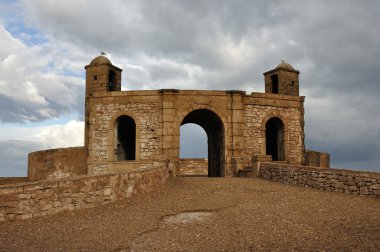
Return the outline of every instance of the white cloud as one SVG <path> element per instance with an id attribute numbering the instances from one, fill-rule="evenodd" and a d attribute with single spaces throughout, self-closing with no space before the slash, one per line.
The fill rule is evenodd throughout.
<path id="1" fill-rule="evenodd" d="M 82 111 L 82 106 L 84 90 L 84 81 L 82 78 L 73 76 L 65 76 L 62 72 L 66 69 L 71 70 L 71 65 L 57 67 L 54 62 L 60 62 L 59 59 L 63 57 L 63 52 L 49 55 L 52 47 L 48 44 L 33 46 L 29 46 L 25 44 L 20 40 L 15 38 L 0 24 L 0 97 L 2 98 L 0 120 L 4 122 L 11 121 L 15 122 L 19 121 L 38 121 L 64 115 L 72 111 Z"/>
<path id="2" fill-rule="evenodd" d="M 40 139 L 43 144 L 48 148 L 68 147 L 73 146 L 83 146 L 84 142 L 84 122 L 71 121 L 63 125 L 53 125 L 45 127 L 35 136 Z"/>
<path id="3" fill-rule="evenodd" d="M 35 127 L 29 127 L 13 125 L 0 125 L 0 146 L 2 150 L 0 154 L 0 160 L 3 160 L 0 164 L 0 176 L 26 176 L 27 172 L 27 161 L 28 153 L 45 149 L 60 148 L 78 146 L 83 146 L 84 142 L 84 122 L 81 121 L 72 120 L 60 126 L 59 124 Z"/>
<path id="4" fill-rule="evenodd" d="M 82 146 L 84 143 L 84 123 L 85 122 L 81 121 L 72 120 L 62 125 L 57 124 L 35 127 L 30 127 L 11 125 L 4 125 L 0 126 L 0 139 L 6 141 L 10 140 L 25 141 L 32 141 L 41 143 L 45 148 L 57 148 L 75 146 Z"/>

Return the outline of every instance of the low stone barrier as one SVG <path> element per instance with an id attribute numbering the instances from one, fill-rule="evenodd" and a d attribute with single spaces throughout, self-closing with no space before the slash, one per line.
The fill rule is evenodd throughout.
<path id="1" fill-rule="evenodd" d="M 202 158 L 188 158 L 184 159 L 180 159 L 179 169 L 177 173 L 177 175 L 188 175 L 207 176 L 208 174 L 208 159 Z"/>
<path id="2" fill-rule="evenodd" d="M 73 177 L 87 174 L 86 151 L 84 147 L 72 147 L 68 148 L 51 149 L 29 153 L 28 158 L 28 178 L 32 180 L 55 179 L 69 177 Z"/>
<path id="3" fill-rule="evenodd" d="M 0 185 L 13 184 L 15 184 L 27 182 L 29 181 L 28 177 L 0 177 Z"/>
<path id="4" fill-rule="evenodd" d="M 25 183 L 17 185 L 0 186 L 0 221 L 9 220 L 25 219 L 59 212 L 92 207 L 110 202 L 120 198 L 125 198 L 135 194 L 146 192 L 158 187 L 166 181 L 169 176 L 169 172 L 165 165 L 152 168 L 140 169 L 127 172 L 102 175 L 82 176 L 74 178 L 69 178 Z"/>
<path id="5" fill-rule="evenodd" d="M 305 150 L 304 155 L 304 165 L 309 166 L 319 167 L 328 168 L 330 167 L 330 155 L 327 153 L 320 152 L 309 150 Z"/>
<path id="6" fill-rule="evenodd" d="M 364 195 L 376 197 L 380 197 L 380 173 L 372 172 L 365 172 L 348 170 L 334 169 L 327 169 L 316 167 L 310 167 L 273 163 L 260 163 L 260 175 L 262 178 L 282 183 L 314 188 L 327 191 L 347 193 L 347 194 Z"/>

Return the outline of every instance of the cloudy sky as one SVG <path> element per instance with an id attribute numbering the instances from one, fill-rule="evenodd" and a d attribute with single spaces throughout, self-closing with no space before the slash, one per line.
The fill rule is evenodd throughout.
<path id="1" fill-rule="evenodd" d="M 25 176 L 27 168 L 27 153 L 41 149 L 83 145 L 84 66 L 102 51 L 106 52 L 113 63 L 123 69 L 122 85 L 124 90 L 158 89 L 163 88 L 196 89 L 264 91 L 262 73 L 275 67 L 283 57 L 300 71 L 300 93 L 306 96 L 306 148 L 329 152 L 333 167 L 380 171 L 380 24 L 380 2 L 375 0 L 281 1 L 228 0 L 198 1 L 162 0 L 158 1 L 126 0 L 103 1 L 99 0 L 0 0 L 0 176 Z M 205 135 L 195 129 L 185 135 L 193 139 L 202 139 Z"/>

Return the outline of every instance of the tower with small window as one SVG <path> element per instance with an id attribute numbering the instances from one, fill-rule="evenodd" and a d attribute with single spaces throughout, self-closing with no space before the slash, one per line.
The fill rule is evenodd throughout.
<path id="1" fill-rule="evenodd" d="M 106 92 L 115 91 L 121 91 L 121 75 L 122 69 L 119 68 L 113 65 L 109 59 L 104 56 L 98 56 L 92 60 L 90 64 L 85 67 L 86 71 L 86 97 L 92 96 L 94 92 L 101 91 L 108 91 Z"/>
<path id="2" fill-rule="evenodd" d="M 119 68 L 113 65 L 109 59 L 102 55 L 96 57 L 91 61 L 89 65 L 85 66 L 86 74 L 86 83 L 85 106 L 85 146 L 88 146 L 89 116 L 90 111 L 89 104 L 89 99 L 94 96 L 95 92 L 104 92 L 121 91 L 121 75 L 122 69 Z"/>
<path id="3" fill-rule="evenodd" d="M 295 96 L 299 96 L 299 71 L 295 70 L 292 66 L 283 59 L 281 63 L 274 69 L 264 73 L 265 85 L 265 93 L 279 94 Z"/>

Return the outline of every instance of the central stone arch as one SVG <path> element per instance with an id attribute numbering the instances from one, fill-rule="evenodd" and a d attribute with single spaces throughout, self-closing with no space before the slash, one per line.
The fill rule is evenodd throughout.
<path id="1" fill-rule="evenodd" d="M 218 115 L 212 111 L 207 109 L 196 109 L 186 115 L 182 121 L 181 126 L 188 123 L 193 123 L 198 125 L 202 127 L 205 131 L 207 135 L 208 149 L 208 177 L 225 177 L 224 160 L 225 160 L 224 145 L 225 140 L 224 126 L 222 121 Z"/>

